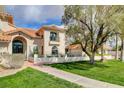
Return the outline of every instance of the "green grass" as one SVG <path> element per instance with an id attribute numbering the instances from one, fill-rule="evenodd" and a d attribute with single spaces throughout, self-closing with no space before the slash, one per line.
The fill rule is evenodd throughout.
<path id="1" fill-rule="evenodd" d="M 78 85 L 67 81 L 66 80 L 60 79 L 46 73 L 41 72 L 33 69 L 31 68 L 27 68 L 15 74 L 10 76 L 2 77 L 0 79 L 0 88 L 75 88 L 82 87 Z"/>
<path id="2" fill-rule="evenodd" d="M 95 62 L 97 63 L 93 65 L 87 64 L 89 63 L 85 61 L 83 62 L 67 63 L 55 64 L 49 65 L 51 66 L 65 71 L 77 74 L 83 76 L 84 76 L 98 80 L 99 80 L 111 83 L 120 85 L 124 86 L 124 63 L 120 61 L 111 60 L 103 63 L 101 62 Z"/>

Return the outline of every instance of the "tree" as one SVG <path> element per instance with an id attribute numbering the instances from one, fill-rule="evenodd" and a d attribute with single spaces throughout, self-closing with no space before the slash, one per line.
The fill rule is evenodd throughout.
<path id="1" fill-rule="evenodd" d="M 105 61 L 104 60 L 104 47 L 105 46 L 101 45 L 101 62 Z"/>
<path id="2" fill-rule="evenodd" d="M 116 36 L 116 50 L 115 59 L 118 60 L 119 54 L 118 52 L 119 50 L 118 42 L 119 34 L 118 32 L 115 32 Z"/>
<path id="3" fill-rule="evenodd" d="M 116 21 L 118 28 L 118 34 L 121 34 L 119 35 L 121 39 L 121 61 L 124 61 L 124 25 L 123 27 L 124 21 L 124 14 L 120 15 L 116 20 Z"/>
<path id="4" fill-rule="evenodd" d="M 64 14 L 62 20 L 65 25 L 68 26 L 67 34 L 69 37 L 74 39 L 74 43 L 75 42 L 81 45 L 82 51 L 83 51 L 89 56 L 90 60 L 89 62 L 92 64 L 96 63 L 94 59 L 96 51 L 104 44 L 111 35 L 113 35 L 113 31 L 116 26 L 117 25 L 114 25 L 115 20 L 115 16 L 119 15 L 118 14 L 118 13 L 122 13 L 123 9 L 123 7 L 121 6 L 77 6 L 79 5 L 75 6 L 69 5 L 71 6 L 65 6 L 65 9 Z"/>
<path id="5" fill-rule="evenodd" d="M 121 53 L 121 61 L 124 61 L 124 35 L 121 39 L 122 44 Z"/>

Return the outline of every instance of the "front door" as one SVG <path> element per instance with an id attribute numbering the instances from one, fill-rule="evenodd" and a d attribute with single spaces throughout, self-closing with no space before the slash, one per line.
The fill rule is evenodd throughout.
<path id="1" fill-rule="evenodd" d="M 13 43 L 13 53 L 23 53 L 23 42 L 19 40 L 14 40 Z"/>

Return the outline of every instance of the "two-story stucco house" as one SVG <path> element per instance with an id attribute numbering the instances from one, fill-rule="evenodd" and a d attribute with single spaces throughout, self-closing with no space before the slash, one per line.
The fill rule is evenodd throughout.
<path id="1" fill-rule="evenodd" d="M 11 54 L 16 54 L 20 53 L 24 54 L 27 58 L 30 56 L 32 56 L 34 51 L 34 47 L 38 46 L 38 52 L 39 56 L 61 56 L 65 55 L 65 33 L 64 29 L 54 25 L 47 26 L 43 26 L 39 29 L 38 30 L 34 30 L 29 28 L 24 28 L 16 27 L 14 24 L 13 20 L 13 16 L 6 13 L 2 13 L 1 11 L 0 16 L 0 53 L 2 54 L 6 53 Z"/>
<path id="2" fill-rule="evenodd" d="M 41 49 L 42 51 L 41 55 L 48 56 L 52 56 L 50 55 L 57 56 L 64 56 L 65 54 L 65 33 L 64 29 L 60 28 L 56 26 L 44 26 L 40 28 L 36 33 L 40 36 L 41 36 L 41 43 L 42 41 L 41 45 Z"/>

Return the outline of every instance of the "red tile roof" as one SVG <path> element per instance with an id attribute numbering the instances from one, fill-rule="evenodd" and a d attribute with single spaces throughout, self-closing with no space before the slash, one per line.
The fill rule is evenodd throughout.
<path id="1" fill-rule="evenodd" d="M 59 31 L 65 31 L 65 29 L 63 28 L 58 27 L 54 25 L 50 26 L 42 26 L 36 33 L 40 34 L 38 33 L 45 31 L 46 30 Z"/>
<path id="2" fill-rule="evenodd" d="M 53 25 L 54 26 L 42 26 L 42 29 L 46 30 L 50 30 L 59 31 L 64 31 L 66 29 L 58 27 Z"/>
<path id="3" fill-rule="evenodd" d="M 30 37 L 39 38 L 39 36 L 37 36 L 36 32 L 37 31 L 29 28 L 17 28 L 14 30 L 6 32 L 6 34 L 9 34 L 17 32 L 22 32 L 30 36 Z"/>
<path id="4" fill-rule="evenodd" d="M 65 48 L 67 49 L 76 50 L 77 49 L 81 49 L 81 45 L 79 44 L 71 44 L 73 45 L 69 45 Z M 103 46 L 104 51 L 105 50 L 112 50 L 112 47 L 109 46 L 105 44 Z"/>
<path id="5" fill-rule="evenodd" d="M 13 30 L 4 32 L 4 33 L 5 34 L 0 36 L 0 41 L 10 41 L 11 39 L 11 34 L 17 32 L 22 32 L 30 36 L 31 37 L 35 38 L 39 38 L 41 37 L 37 35 L 40 35 L 40 33 L 46 30 L 60 31 L 65 31 L 65 29 L 57 27 L 58 26 L 44 26 L 42 27 L 37 31 L 29 28 L 17 28 Z M 11 24 L 11 25 L 15 27 L 15 26 Z"/>
<path id="6" fill-rule="evenodd" d="M 0 33 L 0 42 L 7 42 L 11 41 L 11 36 L 9 35 L 5 35 L 4 33 Z"/>
<path id="7" fill-rule="evenodd" d="M 81 45 L 79 44 L 71 44 L 73 45 L 69 45 L 65 48 L 68 49 L 74 50 L 77 49 L 81 49 Z"/>

